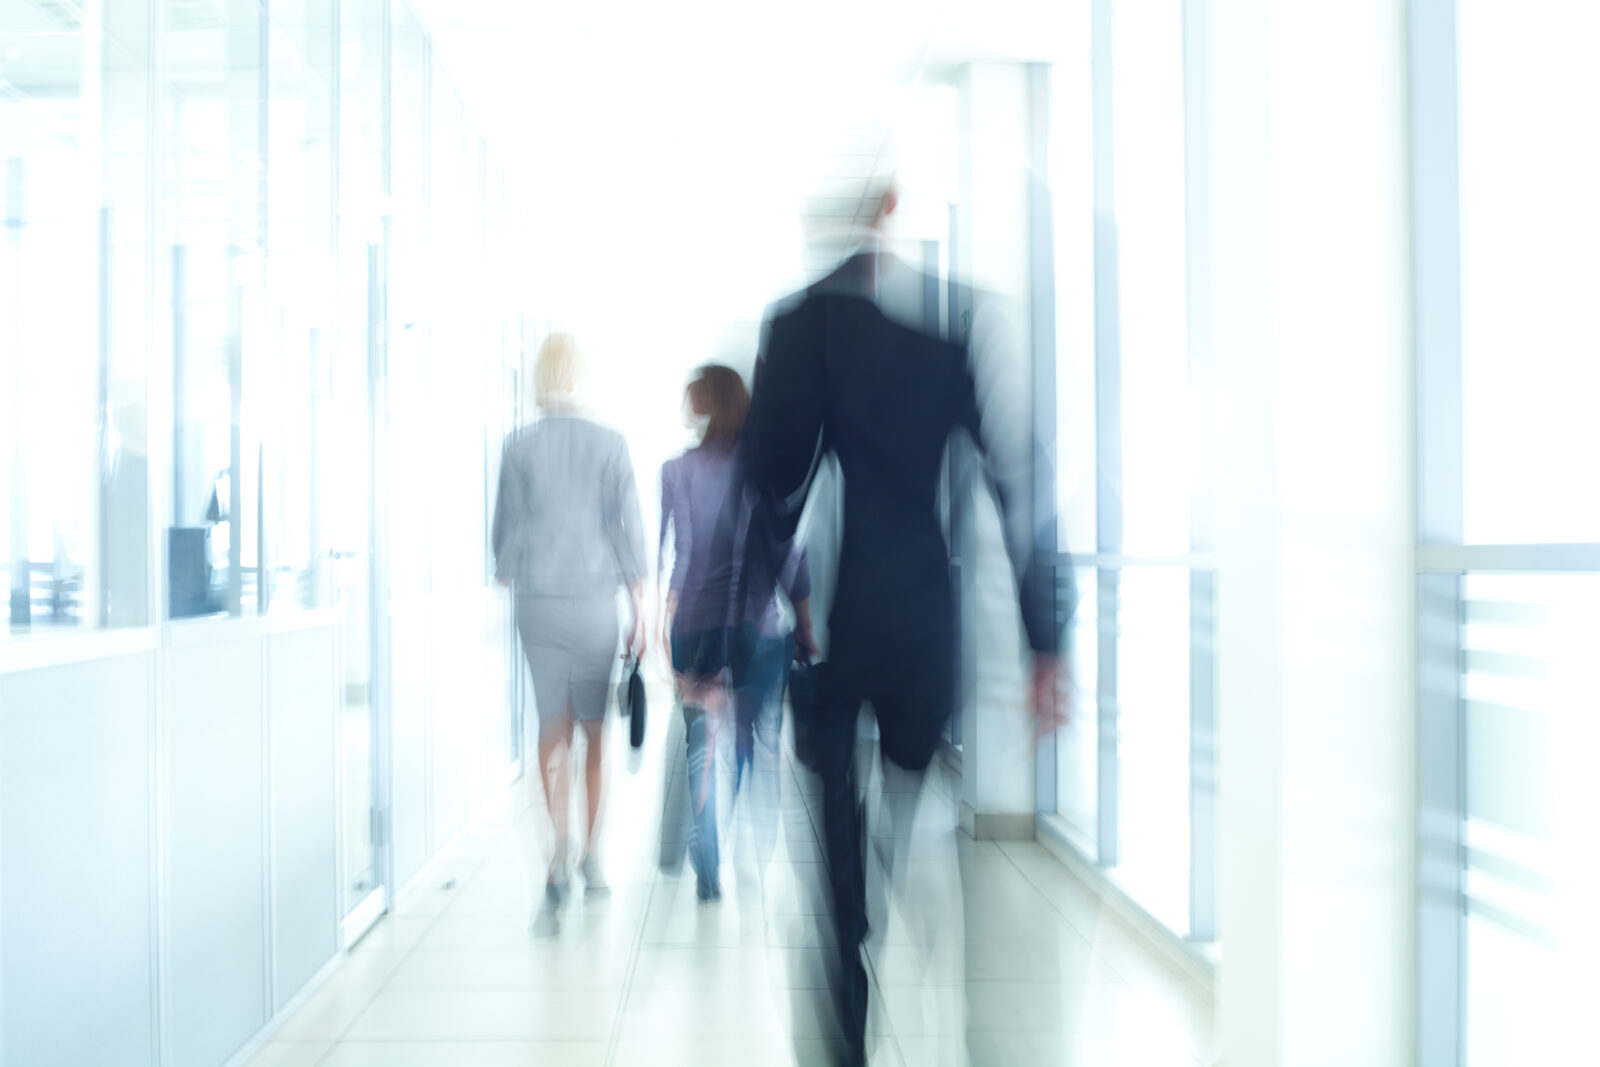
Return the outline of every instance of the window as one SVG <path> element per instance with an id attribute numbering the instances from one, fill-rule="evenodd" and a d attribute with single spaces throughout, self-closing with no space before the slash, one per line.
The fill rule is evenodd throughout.
<path id="1" fill-rule="evenodd" d="M 268 110 L 267 340 L 259 367 L 246 369 L 247 387 L 257 395 L 263 418 L 263 557 L 267 578 L 263 608 L 274 611 L 322 606 L 330 601 L 331 570 L 325 538 L 325 508 L 337 432 L 330 400 L 332 366 L 335 359 L 335 266 L 333 235 L 333 67 L 332 0 L 277 0 L 272 6 Z"/>
<path id="2" fill-rule="evenodd" d="M 1193 516 L 1203 504 L 1203 486 L 1191 469 L 1204 413 L 1188 332 L 1184 11 L 1180 0 L 1158 3 L 1102 0 L 1067 24 L 1083 62 L 1058 69 L 1053 88 L 1051 161 L 1057 309 L 1057 492 L 1063 545 L 1077 563 L 1080 600 L 1073 638 L 1074 720 L 1057 738 L 1055 807 L 1045 822 L 1106 870 L 1116 885 L 1172 931 L 1202 942 L 1214 939 L 1212 694 L 1210 593 L 1214 580 Z"/>
<path id="3" fill-rule="evenodd" d="M 168 245 L 163 259 L 168 278 L 174 387 L 173 480 L 167 531 L 168 614 L 174 618 L 255 610 L 259 600 L 262 443 L 258 394 L 246 388 L 246 368 L 259 373 L 266 363 L 265 245 L 264 36 L 260 7 L 238 0 L 225 6 L 176 8 L 168 12 L 165 123 Z"/>
<path id="4" fill-rule="evenodd" d="M 1600 213 L 1592 193 L 1600 179 L 1600 135 L 1591 118 L 1600 77 L 1590 58 L 1600 38 L 1600 14 L 1588 5 L 1533 3 L 1512 8 L 1473 0 L 1420 4 L 1412 34 L 1416 293 L 1419 376 L 1419 813 L 1420 839 L 1419 1059 L 1426 1067 L 1555 1061 L 1584 1037 L 1576 991 L 1589 988 L 1587 933 L 1600 874 L 1593 859 L 1591 815 L 1600 801 L 1591 759 L 1597 739 L 1590 669 L 1600 637 L 1600 498 L 1588 487 L 1600 437 L 1592 412 L 1600 398 L 1600 330 L 1592 295 L 1600 289 Z"/>
<path id="5" fill-rule="evenodd" d="M 1600 494 L 1592 491 L 1592 462 L 1600 453 L 1600 420 L 1593 415 L 1600 392 L 1600 258 L 1593 252 L 1600 243 L 1600 135 L 1596 131 L 1593 101 L 1600 98 L 1600 71 L 1593 62 L 1593 48 L 1600 43 L 1600 10 L 1588 5 L 1543 2 L 1511 6 L 1466 0 L 1459 5 L 1460 232 L 1463 542 L 1469 545 L 1600 541 Z"/>
<path id="6" fill-rule="evenodd" d="M 148 549 L 146 399 L 149 219 L 148 8 L 142 1 L 104 4 L 98 33 L 73 5 L 25 5 L 7 9 L 5 93 L 0 95 L 0 199 L 7 223 L 0 245 L 0 554 L 7 564 L 9 598 L 5 639 L 105 627 L 143 626 L 148 620 Z"/>

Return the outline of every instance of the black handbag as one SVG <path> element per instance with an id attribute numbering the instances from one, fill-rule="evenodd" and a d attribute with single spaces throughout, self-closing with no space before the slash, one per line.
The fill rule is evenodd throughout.
<path id="1" fill-rule="evenodd" d="M 818 711 L 820 672 L 822 665 L 808 660 L 797 660 L 791 667 L 788 684 L 796 758 L 809 770 L 816 771 L 814 740 L 814 725 Z"/>
<path id="2" fill-rule="evenodd" d="M 647 716 L 647 704 L 644 683 L 640 673 L 638 660 L 630 658 L 624 670 L 624 677 L 618 689 L 618 703 L 620 713 L 629 719 L 630 745 L 636 749 L 641 747 L 644 739 Z"/>

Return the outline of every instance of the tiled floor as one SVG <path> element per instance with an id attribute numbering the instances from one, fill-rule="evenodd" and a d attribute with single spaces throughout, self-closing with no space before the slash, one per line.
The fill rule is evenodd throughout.
<path id="1" fill-rule="evenodd" d="M 613 734 L 604 857 L 614 893 L 605 902 L 570 902 L 558 937 L 538 941 L 529 932 L 536 879 L 531 857 L 547 838 L 542 803 L 487 824 L 451 846 L 417 891 L 353 949 L 346 964 L 253 1060 L 255 1067 L 499 1067 L 503 1065 L 677 1065 L 829 1063 L 831 1015 L 824 991 L 828 943 L 816 798 L 791 761 L 785 768 L 778 852 L 763 881 L 756 876 L 744 824 L 736 819 L 725 833 L 723 901 L 698 904 L 688 868 L 664 874 L 658 857 L 683 835 L 681 737 L 672 716 L 660 715 L 643 758 L 626 754 L 624 738 Z M 1210 996 L 1166 965 L 1100 909 L 1093 894 L 1036 843 L 973 842 L 955 829 L 955 780 L 938 770 L 924 789 L 909 849 L 889 881 L 871 859 L 873 935 L 867 944 L 873 1003 L 869 1027 L 873 1063 L 913 1066 L 962 1063 L 1196 1067 L 1211 1057 Z M 661 819 L 664 795 L 674 816 Z"/>

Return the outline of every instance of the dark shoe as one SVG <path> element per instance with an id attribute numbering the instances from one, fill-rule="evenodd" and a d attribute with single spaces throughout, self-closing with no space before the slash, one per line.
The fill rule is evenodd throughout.
<path id="1" fill-rule="evenodd" d="M 535 937 L 544 938 L 552 938 L 558 935 L 560 931 L 560 923 L 558 913 L 553 909 L 547 906 L 539 909 L 534 918 L 531 927 L 531 932 Z"/>
<path id="2" fill-rule="evenodd" d="M 720 901 L 722 897 L 719 886 L 715 882 L 697 881 L 697 899 L 702 902 L 709 902 Z"/>
<path id="3" fill-rule="evenodd" d="M 559 911 L 563 901 L 564 886 L 551 882 L 546 885 L 544 902 L 536 913 L 532 923 L 532 933 L 537 937 L 546 938 L 556 936 L 560 932 Z"/>

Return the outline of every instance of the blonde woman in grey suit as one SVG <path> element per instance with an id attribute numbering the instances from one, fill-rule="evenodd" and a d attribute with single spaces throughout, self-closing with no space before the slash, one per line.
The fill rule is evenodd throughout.
<path id="1" fill-rule="evenodd" d="M 624 437 L 584 414 L 575 401 L 581 355 L 571 335 L 553 334 L 543 343 L 535 367 L 535 387 L 540 419 L 510 436 L 503 458 L 492 535 L 498 581 L 515 589 L 517 632 L 531 672 L 539 726 L 537 745 L 541 780 L 555 832 L 555 850 L 547 874 L 544 901 L 535 918 L 535 933 L 552 935 L 559 931 L 559 911 L 567 890 L 569 756 L 576 722 L 585 737 L 587 815 L 579 869 L 590 897 L 607 891 L 593 852 L 601 797 L 603 720 L 620 637 L 616 595 L 620 587 L 629 590 L 633 607 L 629 653 L 642 657 L 645 643 L 642 609 L 646 560 L 641 516 L 632 464 Z"/>

